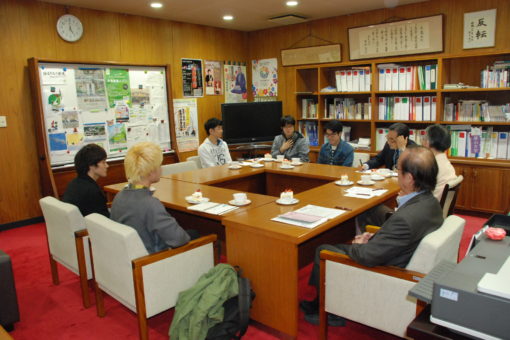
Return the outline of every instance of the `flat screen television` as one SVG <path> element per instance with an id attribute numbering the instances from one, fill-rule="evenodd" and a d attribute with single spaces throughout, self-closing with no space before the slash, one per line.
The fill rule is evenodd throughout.
<path id="1" fill-rule="evenodd" d="M 226 103 L 221 105 L 223 126 L 223 138 L 228 144 L 251 143 L 273 141 L 275 136 L 281 133 L 280 123 L 282 115 L 282 101 L 276 101 L 274 102 L 261 102 L 239 103 Z"/>

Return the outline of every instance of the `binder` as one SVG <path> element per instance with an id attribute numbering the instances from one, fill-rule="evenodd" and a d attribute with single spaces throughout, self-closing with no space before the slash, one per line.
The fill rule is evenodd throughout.
<path id="1" fill-rule="evenodd" d="M 365 72 L 364 70 L 360 70 L 358 71 L 359 79 L 359 87 L 358 91 L 365 91 Z"/>
<path id="2" fill-rule="evenodd" d="M 498 132 L 491 132 L 490 135 L 491 150 L 490 151 L 490 158 L 496 158 L 498 153 Z"/>
<path id="3" fill-rule="evenodd" d="M 378 114 L 379 120 L 383 120 L 385 119 L 386 105 L 386 97 L 379 97 Z"/>
<path id="4" fill-rule="evenodd" d="M 430 74 L 430 89 L 434 90 L 434 89 L 438 88 L 436 87 L 437 81 L 437 64 L 433 64 L 435 65 L 431 65 Z"/>
<path id="5" fill-rule="evenodd" d="M 406 88 L 407 84 L 406 77 L 406 67 L 399 67 L 398 70 L 398 90 L 401 91 L 409 90 L 410 89 Z"/>
<path id="6" fill-rule="evenodd" d="M 466 142 L 467 136 L 466 138 L 467 132 L 465 131 L 458 131 L 457 153 L 457 156 L 462 157 L 466 157 Z"/>
<path id="7" fill-rule="evenodd" d="M 382 150 L 386 142 L 386 136 L 388 132 L 388 129 L 378 128 L 376 131 L 376 151 L 378 151 Z"/>
<path id="8" fill-rule="evenodd" d="M 385 91 L 391 91 L 392 89 L 392 68 L 389 67 L 385 69 L 385 77 L 384 75 L 385 81 Z"/>
<path id="9" fill-rule="evenodd" d="M 353 90 L 353 75 L 351 70 L 347 70 L 349 71 L 346 71 L 347 84 L 347 88 L 346 91 L 348 92 L 352 92 Z"/>
<path id="10" fill-rule="evenodd" d="M 341 80 L 341 71 L 335 71 L 335 79 L 337 92 L 341 92 L 342 91 Z"/>
<path id="11" fill-rule="evenodd" d="M 426 65 L 425 68 L 425 88 L 426 90 L 430 90 L 431 88 L 431 65 Z"/>
<path id="12" fill-rule="evenodd" d="M 497 159 L 505 159 L 507 158 L 508 144 L 508 133 L 506 132 L 499 132 L 498 135 Z"/>
<path id="13" fill-rule="evenodd" d="M 402 107 L 401 102 L 401 97 L 394 97 L 394 118 L 392 119 L 398 120 L 402 120 L 401 115 L 401 111 Z"/>
<path id="14" fill-rule="evenodd" d="M 430 121 L 431 119 L 431 97 L 429 96 L 424 96 L 423 99 L 423 120 L 426 121 Z"/>
<path id="15" fill-rule="evenodd" d="M 437 98 L 436 96 L 432 96 L 431 99 L 431 120 L 434 121 L 437 119 L 436 117 Z"/>
<path id="16" fill-rule="evenodd" d="M 410 129 L 409 132 L 409 139 L 415 142 L 416 143 L 417 143 L 416 138 L 416 130 L 414 129 Z"/>
<path id="17" fill-rule="evenodd" d="M 379 71 L 379 76 L 378 80 L 379 84 L 379 91 L 385 91 L 385 70 L 384 68 L 380 68 Z"/>
<path id="18" fill-rule="evenodd" d="M 371 91 L 371 73 L 369 69 L 368 69 L 366 70 L 365 71 L 365 83 L 364 91 L 368 91 L 367 92 Z"/>
<path id="19" fill-rule="evenodd" d="M 402 97 L 402 120 L 410 120 L 410 102 L 409 97 Z"/>
<path id="20" fill-rule="evenodd" d="M 342 90 L 340 91 L 345 92 L 347 91 L 347 72 L 345 70 L 341 70 L 340 73 L 341 82 Z"/>
<path id="21" fill-rule="evenodd" d="M 405 78 L 405 90 L 413 90 L 413 71 L 414 67 L 408 66 L 406 67 Z"/>
<path id="22" fill-rule="evenodd" d="M 415 97 L 415 109 L 416 115 L 415 120 L 418 121 L 423 121 L 423 105 L 422 101 L 423 101 L 422 97 Z"/>
<path id="23" fill-rule="evenodd" d="M 391 90 L 394 91 L 398 91 L 399 89 L 398 80 L 399 82 L 398 71 L 398 67 L 393 67 L 391 70 L 392 77 L 391 78 Z"/>
<path id="24" fill-rule="evenodd" d="M 359 71 L 357 70 L 353 70 L 352 73 L 352 89 L 351 91 L 355 92 L 359 92 L 360 86 L 360 82 Z"/>

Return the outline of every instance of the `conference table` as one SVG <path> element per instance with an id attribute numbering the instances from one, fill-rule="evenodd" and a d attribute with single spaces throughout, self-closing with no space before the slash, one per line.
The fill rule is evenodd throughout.
<path id="1" fill-rule="evenodd" d="M 155 195 L 183 227 L 197 229 L 202 233 L 215 232 L 223 240 L 228 263 L 241 266 L 244 276 L 249 278 L 256 294 L 250 317 L 256 321 L 273 329 L 283 337 L 296 338 L 298 330 L 298 270 L 312 261 L 316 247 L 325 243 L 335 244 L 351 240 L 355 233 L 354 218 L 371 207 L 392 200 L 399 190 L 397 178 L 391 177 L 374 183 L 370 188 L 388 190 L 381 195 L 367 199 L 346 197 L 345 187 L 334 184 L 343 174 L 356 183 L 362 175 L 354 168 L 307 163 L 290 169 L 281 169 L 278 162 L 261 162 L 262 167 L 256 168 L 245 166 L 237 170 L 232 170 L 226 165 L 164 176 L 154 185 Z M 340 208 L 345 212 L 311 229 L 270 220 L 277 216 L 307 205 L 314 205 L 330 208 Z M 252 203 L 221 215 L 213 215 L 203 212 L 188 210 L 191 205 L 184 199 L 198 189 L 213 202 L 228 203 L 236 192 L 245 192 Z M 292 189 L 299 202 L 293 205 L 282 205 L 275 202 L 284 189 Z M 120 183 L 104 187 L 110 199 L 127 184 Z"/>

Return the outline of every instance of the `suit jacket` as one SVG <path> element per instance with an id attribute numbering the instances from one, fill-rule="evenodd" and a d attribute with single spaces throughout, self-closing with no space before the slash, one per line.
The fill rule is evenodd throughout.
<path id="1" fill-rule="evenodd" d="M 382 150 L 373 158 L 365 163 L 368 164 L 370 169 L 382 167 L 380 166 L 384 165 L 387 169 L 392 169 L 395 164 L 394 161 L 394 155 L 396 150 L 390 148 L 387 142 L 386 142 Z M 408 138 L 408 141 L 406 147 L 416 146 L 416 143 Z"/>
<path id="2" fill-rule="evenodd" d="M 403 267 L 407 265 L 420 242 L 424 236 L 440 227 L 443 222 L 443 217 L 442 210 L 437 199 L 433 196 L 431 192 L 424 192 L 412 198 L 402 206 L 382 225 L 380 230 L 365 244 L 359 244 L 345 245 L 341 248 L 355 261 L 365 266 L 389 265 Z"/>

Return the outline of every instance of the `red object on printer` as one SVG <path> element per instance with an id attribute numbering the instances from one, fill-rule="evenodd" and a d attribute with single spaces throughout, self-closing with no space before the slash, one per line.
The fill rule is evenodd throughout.
<path id="1" fill-rule="evenodd" d="M 491 239 L 494 240 L 501 240 L 505 238 L 506 236 L 506 232 L 503 228 L 499 228 L 489 227 L 485 232 L 486 236 Z"/>

